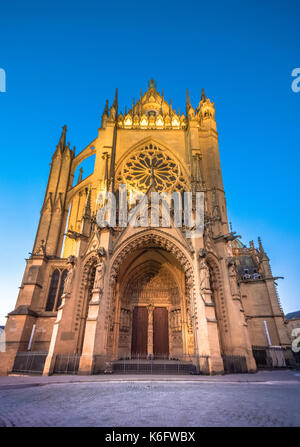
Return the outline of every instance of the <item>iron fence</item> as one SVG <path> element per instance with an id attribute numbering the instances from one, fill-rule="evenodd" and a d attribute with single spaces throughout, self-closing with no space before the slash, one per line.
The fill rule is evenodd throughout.
<path id="1" fill-rule="evenodd" d="M 271 368 L 271 360 L 270 355 L 269 357 L 266 347 L 252 346 L 253 355 L 256 362 L 256 365 L 258 369 Z"/>
<path id="2" fill-rule="evenodd" d="M 290 348 L 283 347 L 279 346 L 252 346 L 253 353 L 256 363 L 258 369 L 271 369 L 278 368 L 295 367 L 296 362 L 292 352 Z"/>
<path id="3" fill-rule="evenodd" d="M 199 374 L 209 374 L 209 356 L 203 356 L 177 355 L 173 356 L 163 355 L 148 356 L 136 354 L 134 355 L 129 354 L 129 355 L 124 354 L 120 358 L 116 359 L 107 356 L 95 355 L 93 365 L 93 374 L 100 374 L 102 373 L 109 374 L 113 373 L 118 374 Z"/>
<path id="4" fill-rule="evenodd" d="M 56 355 L 54 367 L 53 372 L 55 374 L 77 374 L 78 372 L 80 358 L 81 354 L 59 354 L 57 355 Z"/>
<path id="5" fill-rule="evenodd" d="M 47 352 L 37 352 L 28 351 L 24 352 L 17 352 L 12 370 L 12 372 L 17 373 L 21 373 L 42 374 L 43 372 L 44 366 L 47 355 Z"/>
<path id="6" fill-rule="evenodd" d="M 222 355 L 223 362 L 224 368 L 224 372 L 229 374 L 234 373 L 247 373 L 248 371 L 246 360 L 247 359 L 243 356 L 231 355 Z"/>
<path id="7" fill-rule="evenodd" d="M 290 368 L 298 368 L 300 365 L 300 352 L 296 353 L 290 348 L 288 347 L 287 346 L 284 350 L 284 354 L 285 358 L 286 366 Z"/>

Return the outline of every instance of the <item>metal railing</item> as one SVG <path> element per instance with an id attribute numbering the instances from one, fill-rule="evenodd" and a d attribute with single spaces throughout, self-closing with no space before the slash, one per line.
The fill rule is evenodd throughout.
<path id="1" fill-rule="evenodd" d="M 37 352 L 27 351 L 25 352 L 17 352 L 12 370 L 13 373 L 21 373 L 42 374 L 43 372 L 44 366 L 47 355 L 47 352 Z"/>
<path id="2" fill-rule="evenodd" d="M 55 360 L 54 368 L 53 370 L 53 374 L 77 374 L 78 372 L 80 358 L 81 354 L 57 354 Z"/>
<path id="3" fill-rule="evenodd" d="M 258 369 L 272 369 L 279 368 L 294 367 L 296 362 L 290 348 L 283 347 L 279 346 L 252 346 L 253 353 L 256 363 Z"/>
<path id="4" fill-rule="evenodd" d="M 236 373 L 247 373 L 248 371 L 246 360 L 247 359 L 243 356 L 231 355 L 222 355 L 223 362 L 224 368 L 224 372 L 229 374 Z"/>
<path id="5" fill-rule="evenodd" d="M 108 356 L 94 355 L 93 374 L 99 374 L 103 373 L 108 374 L 112 373 L 123 374 L 205 374 L 209 374 L 209 356 L 175 355 L 170 356 L 166 355 L 161 355 L 149 356 L 138 354 L 125 354 L 116 359 Z"/>

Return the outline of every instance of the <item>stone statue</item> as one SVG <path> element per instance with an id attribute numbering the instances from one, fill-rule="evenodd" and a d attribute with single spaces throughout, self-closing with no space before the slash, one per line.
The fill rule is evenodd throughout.
<path id="1" fill-rule="evenodd" d="M 101 261 L 101 258 L 105 257 L 106 253 L 104 247 L 100 247 L 96 250 L 96 254 Z"/>
<path id="2" fill-rule="evenodd" d="M 45 256 L 46 254 L 46 247 L 44 239 L 43 241 L 42 239 L 39 247 L 36 253 L 34 254 L 43 255 Z"/>
<path id="3" fill-rule="evenodd" d="M 69 256 L 68 261 L 68 263 L 70 266 L 67 276 L 65 280 L 64 285 L 63 294 L 70 294 L 72 290 L 72 285 L 75 274 L 75 266 L 76 260 L 75 256 Z"/>
<path id="4" fill-rule="evenodd" d="M 210 289 L 210 273 L 207 264 L 203 258 L 201 258 L 200 263 L 200 287 L 206 289 Z"/>
<path id="5" fill-rule="evenodd" d="M 237 282 L 236 273 L 235 263 L 230 263 L 228 267 L 229 273 L 229 277 L 231 292 L 233 296 L 239 295 L 239 291 Z"/>
<path id="6" fill-rule="evenodd" d="M 96 269 L 94 284 L 94 289 L 103 289 L 104 282 L 105 266 L 103 259 L 97 264 Z"/>
<path id="7" fill-rule="evenodd" d="M 226 254 L 227 258 L 231 258 L 233 255 L 232 250 L 232 246 L 230 241 L 228 241 L 225 246 L 226 252 Z"/>

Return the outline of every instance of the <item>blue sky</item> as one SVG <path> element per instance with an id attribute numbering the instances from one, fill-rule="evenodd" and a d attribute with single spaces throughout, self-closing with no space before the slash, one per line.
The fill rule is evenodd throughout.
<path id="1" fill-rule="evenodd" d="M 215 102 L 221 161 L 229 215 L 234 230 L 243 236 L 244 243 L 261 236 L 266 251 L 271 259 L 274 275 L 286 277 L 279 281 L 279 291 L 284 310 L 288 312 L 300 309 L 300 302 L 298 290 L 300 241 L 299 220 L 299 189 L 300 93 L 294 93 L 291 88 L 293 68 L 300 67 L 300 1 L 189 1 L 141 2 L 59 1 L 45 2 L 12 0 L 1 4 L 0 16 L 0 68 L 6 69 L 7 93 L 0 93 L 0 146 L 2 161 L 0 171 L 1 205 L 0 236 L 1 249 L 0 268 L 0 324 L 5 324 L 5 315 L 14 307 L 25 264 L 25 259 L 32 248 L 49 171 L 49 164 L 63 125 L 68 125 L 68 139 L 78 152 L 96 137 L 106 97 L 113 100 L 115 88 L 119 88 L 120 107 L 131 106 L 133 96 L 138 97 L 141 88 L 146 89 L 148 80 L 153 77 L 177 110 L 184 111 L 187 87 L 194 107 L 198 105 L 203 86 L 207 95 Z"/>

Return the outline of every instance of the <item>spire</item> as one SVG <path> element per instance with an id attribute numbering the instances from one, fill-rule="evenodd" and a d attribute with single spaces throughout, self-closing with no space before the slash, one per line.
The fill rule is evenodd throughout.
<path id="1" fill-rule="evenodd" d="M 192 109 L 191 103 L 190 100 L 189 91 L 187 88 L 186 103 L 186 115 L 188 119 L 189 117 L 189 110 Z"/>
<path id="2" fill-rule="evenodd" d="M 259 249 L 261 256 L 266 259 L 269 260 L 269 259 L 265 252 L 262 244 L 261 239 L 262 238 L 258 237 Z"/>
<path id="3" fill-rule="evenodd" d="M 261 239 L 262 238 L 258 237 L 259 249 L 261 253 L 264 253 L 264 250 L 262 244 Z"/>
<path id="4" fill-rule="evenodd" d="M 206 94 L 205 96 L 204 88 L 202 88 L 201 101 L 204 101 L 204 103 L 207 99 Z"/>
<path id="5" fill-rule="evenodd" d="M 115 107 L 116 113 L 117 115 L 118 107 L 118 88 L 116 88 L 115 96 L 113 106 Z"/>
<path id="6" fill-rule="evenodd" d="M 114 102 L 112 107 L 110 110 L 110 119 L 116 122 L 115 123 L 115 124 L 113 132 L 113 137 L 111 153 L 111 158 L 109 178 L 109 188 L 111 192 L 114 192 L 115 184 L 115 168 L 116 152 L 117 130 L 116 120 L 118 115 L 118 90 L 116 87 L 116 90 Z"/>
<path id="7" fill-rule="evenodd" d="M 111 121 L 115 121 L 117 117 L 118 113 L 118 90 L 116 87 L 116 91 L 114 101 L 112 107 L 110 109 L 109 118 Z"/>
<path id="8" fill-rule="evenodd" d="M 105 105 L 104 111 L 103 114 L 106 114 L 104 115 L 108 116 L 108 100 L 107 98 Z"/>
<path id="9" fill-rule="evenodd" d="M 60 139 L 57 146 L 57 149 L 59 149 L 63 152 L 66 146 L 66 136 L 67 128 L 65 124 L 62 128 L 62 131 Z"/>
<path id="10" fill-rule="evenodd" d="M 191 105 L 190 100 L 189 91 L 187 88 L 186 102 L 186 106 L 188 109 Z"/>
<path id="11" fill-rule="evenodd" d="M 103 128 L 103 126 L 106 121 L 108 117 L 108 100 L 106 100 L 104 109 L 103 113 L 101 117 L 101 128 Z"/>

